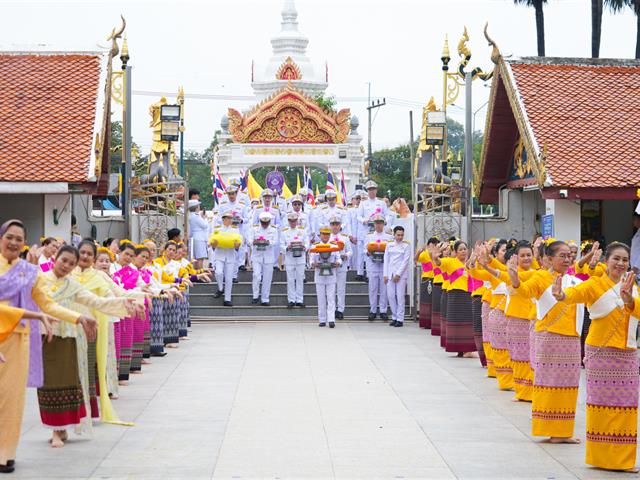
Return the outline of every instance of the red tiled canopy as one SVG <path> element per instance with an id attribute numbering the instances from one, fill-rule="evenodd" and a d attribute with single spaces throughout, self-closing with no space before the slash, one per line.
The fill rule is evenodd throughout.
<path id="1" fill-rule="evenodd" d="M 101 68 L 101 59 L 99 53 L 75 54 L 0 53 L 0 181 L 65 182 L 86 182 L 93 172 L 89 172 L 96 117 Z"/>
<path id="2" fill-rule="evenodd" d="M 527 125 L 533 134 L 532 140 L 539 151 L 548 148 L 544 164 L 548 181 L 542 193 L 546 197 L 561 188 L 584 193 L 583 198 L 605 198 L 600 195 L 611 195 L 612 189 L 625 189 L 627 194 L 640 185 L 640 62 L 631 60 L 581 59 L 529 57 L 518 59 L 504 59 L 494 80 L 498 88 L 494 97 L 494 112 L 488 123 L 483 180 L 490 185 L 480 195 L 487 201 L 497 193 L 497 183 L 504 184 L 510 167 L 514 141 L 513 134 L 504 135 L 505 124 L 496 117 L 502 110 L 504 119 L 511 117 L 507 123 L 515 129 L 518 113 L 513 107 L 518 103 L 525 113 L 520 126 Z M 511 111 L 505 116 L 504 107 Z"/>

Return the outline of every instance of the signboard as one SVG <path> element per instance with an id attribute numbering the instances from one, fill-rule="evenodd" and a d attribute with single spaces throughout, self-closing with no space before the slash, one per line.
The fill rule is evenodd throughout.
<path id="1" fill-rule="evenodd" d="M 272 171 L 268 173 L 265 178 L 266 187 L 280 194 L 282 193 L 282 189 L 285 182 L 284 177 L 282 173 L 276 170 L 277 171 Z"/>
<path id="2" fill-rule="evenodd" d="M 546 239 L 554 236 L 554 215 L 543 215 L 541 218 L 541 233 L 543 238 Z"/>

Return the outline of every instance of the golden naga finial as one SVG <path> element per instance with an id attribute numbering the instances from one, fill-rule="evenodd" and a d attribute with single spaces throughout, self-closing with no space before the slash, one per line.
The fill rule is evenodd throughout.
<path id="1" fill-rule="evenodd" d="M 111 33 L 107 39 L 107 41 L 112 40 L 112 45 L 110 53 L 112 57 L 117 56 L 119 52 L 119 48 L 117 43 L 117 39 L 121 38 L 124 31 L 126 27 L 126 21 L 121 13 L 121 17 L 122 23 L 120 29 L 116 31 L 114 27 Z"/>
<path id="2" fill-rule="evenodd" d="M 471 52 L 467 46 L 467 42 L 469 41 L 469 37 L 466 25 L 465 25 L 462 37 L 458 44 L 458 54 L 465 59 L 471 59 Z"/>
<path id="3" fill-rule="evenodd" d="M 432 112 L 437 110 L 437 109 L 434 98 L 432 95 L 431 97 L 425 108 L 426 111 L 428 112 Z"/>
<path id="4" fill-rule="evenodd" d="M 489 36 L 488 31 L 488 21 L 484 28 L 484 35 L 488 42 L 488 45 L 493 47 L 491 55 L 491 59 L 494 64 L 497 65 L 501 57 L 502 56 L 498 47 L 494 40 Z"/>

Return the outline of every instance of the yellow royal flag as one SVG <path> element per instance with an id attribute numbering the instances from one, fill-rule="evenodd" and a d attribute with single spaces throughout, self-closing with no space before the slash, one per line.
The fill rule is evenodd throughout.
<path id="1" fill-rule="evenodd" d="M 256 180 L 255 180 L 252 175 L 250 171 L 248 175 L 247 187 L 249 196 L 252 200 L 257 198 L 259 199 L 263 190 Z"/>
<path id="2" fill-rule="evenodd" d="M 315 196 L 316 200 L 320 194 L 318 187 L 318 185 L 316 185 Z"/>
<path id="3" fill-rule="evenodd" d="M 283 185 L 282 190 L 283 197 L 286 199 L 288 199 L 293 196 L 293 194 L 290 190 L 286 183 L 286 181 Z"/>
<path id="4" fill-rule="evenodd" d="M 299 174 L 297 174 L 296 190 L 296 194 L 299 194 L 300 192 L 301 186 L 300 181 Z"/>

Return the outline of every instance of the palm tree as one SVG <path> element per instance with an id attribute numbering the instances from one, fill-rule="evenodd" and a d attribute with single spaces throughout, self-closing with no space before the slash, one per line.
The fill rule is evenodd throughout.
<path id="1" fill-rule="evenodd" d="M 603 8 L 603 0 L 591 0 L 591 13 L 592 25 L 591 54 L 593 58 L 598 58 L 599 54 L 601 38 L 601 31 Z"/>
<path id="2" fill-rule="evenodd" d="M 537 40 L 537 46 L 538 56 L 545 56 L 545 46 L 544 23 L 543 5 L 548 2 L 546 0 L 513 0 L 516 5 L 520 4 L 535 8 Z"/>
<path id="3" fill-rule="evenodd" d="M 616 13 L 620 11 L 627 6 L 631 8 L 634 12 L 637 20 L 636 43 L 635 58 L 640 60 L 640 0 L 604 0 L 604 4 L 612 11 Z M 595 38 L 594 40 L 595 32 L 592 32 L 592 54 L 595 58 L 598 55 L 593 55 Z M 597 38 L 598 46 L 598 54 L 599 52 L 600 33 L 598 30 L 598 40 Z M 593 3 L 599 0 L 593 0 L 592 1 L 592 15 L 593 15 Z M 600 10 L 600 21 L 601 23 L 602 8 Z M 592 18 L 592 25 L 594 25 L 593 20 L 593 16 Z M 602 0 L 600 0 L 601 4 Z"/>

